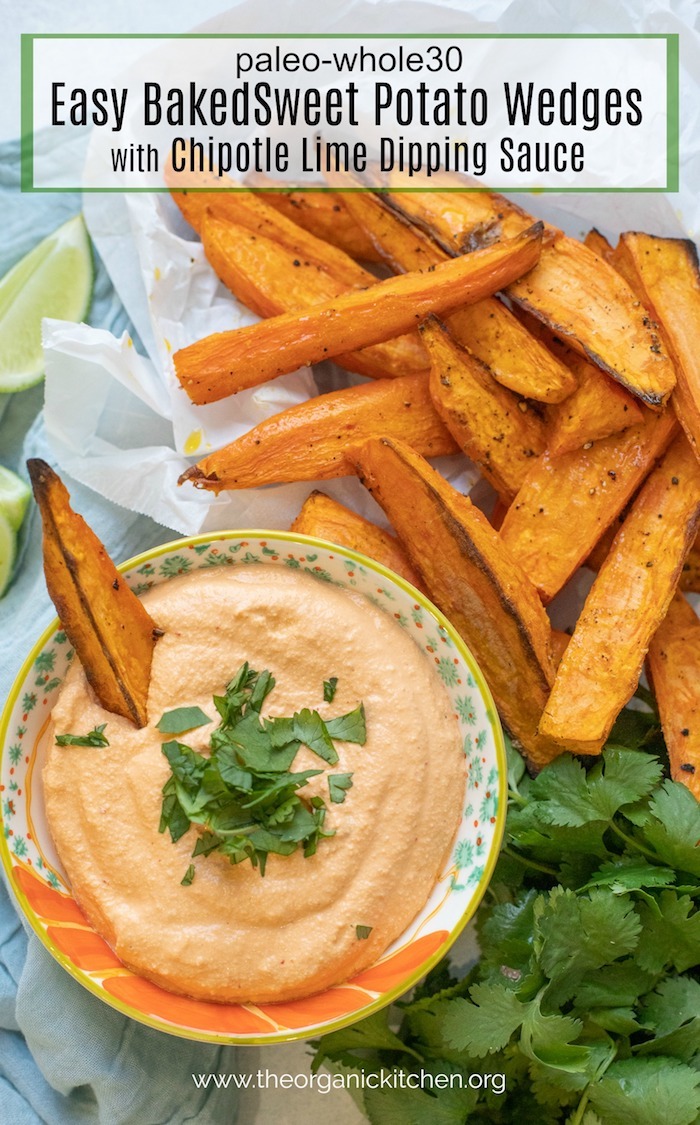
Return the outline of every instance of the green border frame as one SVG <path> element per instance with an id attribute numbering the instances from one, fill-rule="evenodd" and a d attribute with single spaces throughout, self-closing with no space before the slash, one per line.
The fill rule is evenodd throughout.
<path id="1" fill-rule="evenodd" d="M 402 590 L 426 609 L 447 632 L 472 673 L 486 706 L 487 716 L 494 739 L 498 772 L 498 805 L 493 839 L 480 881 L 474 888 L 467 908 L 440 948 L 399 985 L 385 993 L 362 1009 L 319 1025 L 315 1030 L 304 1029 L 273 1033 L 268 1036 L 226 1035 L 179 1027 L 140 1011 L 108 994 L 73 964 L 67 956 L 55 948 L 12 876 L 13 859 L 4 834 L 0 831 L 0 857 L 10 892 L 36 935 L 57 962 L 81 985 L 103 1002 L 140 1023 L 175 1036 L 196 1041 L 232 1045 L 264 1045 L 308 1039 L 342 1029 L 388 1006 L 410 989 L 439 962 L 470 922 L 486 892 L 501 851 L 507 815 L 507 758 L 503 731 L 493 697 L 479 666 L 467 645 L 442 612 L 422 593 L 406 580 L 380 563 L 360 553 L 319 538 L 270 529 L 225 530 L 178 539 L 143 552 L 118 565 L 118 570 L 122 573 L 174 550 L 223 539 L 260 539 L 275 538 L 306 547 L 317 547 L 340 555 L 370 569 Z M 40 635 L 18 672 L 4 705 L 0 721 L 0 762 L 3 755 L 12 710 L 36 657 L 59 627 L 60 621 L 56 617 Z"/>
<path id="2" fill-rule="evenodd" d="M 268 33 L 152 33 L 94 33 L 25 33 L 21 35 L 21 110 L 20 177 L 21 191 L 30 193 L 71 192 L 94 193 L 168 193 L 168 187 L 95 188 L 73 187 L 34 187 L 34 135 L 33 128 L 34 98 L 34 41 L 39 39 L 186 40 L 190 39 L 279 40 L 303 39 L 314 40 L 359 39 L 372 41 L 385 39 L 460 40 L 509 39 L 566 40 L 570 39 L 603 40 L 657 39 L 666 41 L 666 126 L 666 186 L 653 188 L 517 187 L 488 185 L 469 187 L 405 187 L 394 189 L 399 192 L 415 192 L 429 190 L 473 192 L 494 191 L 515 194 L 543 194 L 674 193 L 679 191 L 679 138 L 680 134 L 679 105 L 679 33 L 502 33 L 403 33 L 300 33 Z M 296 187 L 291 183 L 289 190 L 357 192 L 371 190 L 367 188 Z M 250 190 L 244 187 L 221 189 L 228 191 Z M 261 192 L 279 190 L 275 188 L 260 188 Z M 194 188 L 187 190 L 204 191 L 209 189 Z"/>

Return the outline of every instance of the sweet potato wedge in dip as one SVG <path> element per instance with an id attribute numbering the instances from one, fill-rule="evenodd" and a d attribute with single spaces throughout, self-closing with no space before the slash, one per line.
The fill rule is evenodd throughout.
<path id="1" fill-rule="evenodd" d="M 42 516 L 44 567 L 48 589 L 64 629 L 84 666 L 92 689 L 105 708 L 140 727 L 145 725 L 152 656 L 159 630 L 143 605 L 125 583 L 100 542 L 81 516 L 71 509 L 68 493 L 63 483 L 46 462 L 35 458 L 27 463 L 36 500 Z"/>

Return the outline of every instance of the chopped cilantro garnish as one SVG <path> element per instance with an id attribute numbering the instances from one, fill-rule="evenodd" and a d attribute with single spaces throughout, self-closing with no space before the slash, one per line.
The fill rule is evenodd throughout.
<path id="1" fill-rule="evenodd" d="M 325 721 L 328 733 L 332 739 L 356 743 L 362 745 L 366 740 L 366 724 L 364 707 L 361 702 L 356 709 L 344 715 Z"/>
<path id="2" fill-rule="evenodd" d="M 104 733 L 107 724 L 105 723 L 94 727 L 87 735 L 77 735 L 69 734 L 57 735 L 55 739 L 56 745 L 63 746 L 76 746 L 105 747 L 109 746 L 109 742 Z"/>
<path id="3" fill-rule="evenodd" d="M 235 864 L 248 860 L 264 874 L 268 854 L 289 855 L 301 847 L 305 858 L 314 854 L 320 841 L 335 834 L 324 827 L 327 809 L 322 796 L 303 798 L 298 793 L 322 768 L 291 772 L 294 760 L 302 744 L 330 766 L 339 761 L 333 738 L 364 743 L 366 736 L 363 705 L 349 714 L 325 722 L 317 711 L 305 708 L 293 716 L 261 719 L 259 710 L 276 683 L 269 671 L 255 672 L 246 662 L 227 686 L 224 695 L 213 698 L 221 723 L 211 734 L 209 755 L 200 753 L 174 738 L 161 746 L 172 772 L 164 787 L 159 831 L 168 830 L 174 843 L 194 824 L 200 828 L 192 856 L 207 856 L 217 850 Z M 352 784 L 351 774 L 329 775 L 330 799 L 339 804 Z M 209 722 L 198 708 L 182 708 L 164 716 L 196 712 Z M 191 884 L 195 870 L 191 864 L 182 884 Z M 180 733 L 180 725 L 170 727 L 168 733 Z"/>
<path id="4" fill-rule="evenodd" d="M 332 702 L 336 693 L 338 681 L 338 677 L 331 677 L 323 683 L 323 697 L 325 702 Z"/>
<path id="5" fill-rule="evenodd" d="M 336 804 L 343 803 L 345 799 L 346 791 L 353 787 L 352 773 L 338 774 L 328 775 L 328 781 L 330 798 L 331 802 Z"/>
<path id="6" fill-rule="evenodd" d="M 356 931 L 356 935 L 358 940 L 366 940 L 369 936 L 373 929 L 373 926 L 360 925 L 356 925 L 355 929 Z"/>
<path id="7" fill-rule="evenodd" d="M 212 721 L 198 706 L 191 706 L 178 708 L 164 713 L 156 727 L 161 733 L 172 734 L 178 734 L 198 728 Z"/>
<path id="8" fill-rule="evenodd" d="M 185 875 L 181 881 L 181 885 L 186 886 L 190 885 L 194 878 L 195 872 L 195 868 L 193 864 L 190 864 L 187 869 Z"/>

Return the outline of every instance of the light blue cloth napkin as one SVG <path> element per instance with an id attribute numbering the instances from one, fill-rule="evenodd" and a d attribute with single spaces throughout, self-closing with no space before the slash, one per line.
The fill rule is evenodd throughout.
<path id="1" fill-rule="evenodd" d="M 0 1125 L 160 1125 L 190 1122 L 206 1125 L 228 1125 L 236 1120 L 236 1095 L 232 1090 L 197 1089 L 191 1075 L 236 1070 L 234 1048 L 199 1044 L 148 1029 L 109 1008 L 70 977 L 20 921 L 4 883 L 0 879 Z M 4 700 L 30 645 L 55 614 L 46 591 L 41 564 L 41 528 L 36 510 L 31 511 L 23 527 L 16 578 L 0 604 L 0 703 Z M 0 147 L 0 198 L 4 235 L 0 249 L 0 277 L 40 239 L 81 209 L 78 195 L 20 195 L 17 143 Z M 172 537 L 172 531 L 114 505 L 84 487 L 67 480 L 75 504 L 117 561 Z M 38 455 L 50 461 L 41 418 L 42 386 L 13 396 L 0 396 L 0 463 L 26 476 L 25 458 Z M 102 266 L 98 263 L 90 322 L 118 333 L 129 323 Z"/>

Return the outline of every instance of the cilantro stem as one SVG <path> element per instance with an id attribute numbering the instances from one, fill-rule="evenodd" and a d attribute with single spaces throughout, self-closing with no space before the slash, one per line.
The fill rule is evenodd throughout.
<path id="1" fill-rule="evenodd" d="M 569 1125 L 581 1125 L 583 1118 L 589 1099 L 589 1086 L 586 1086 L 582 1096 L 574 1114 L 570 1119 Z"/>
<path id="2" fill-rule="evenodd" d="M 527 858 L 507 846 L 503 846 L 503 853 L 520 862 L 524 866 L 536 870 L 553 878 L 558 879 L 558 873 L 555 868 L 549 866 Z"/>
<path id="3" fill-rule="evenodd" d="M 508 788 L 508 798 L 509 802 L 515 803 L 522 807 L 526 806 L 528 802 L 520 793 L 515 790 Z"/>
<path id="4" fill-rule="evenodd" d="M 619 838 L 624 841 L 627 846 L 637 850 L 655 862 L 659 863 L 659 857 L 655 852 L 641 844 L 622 830 L 615 821 L 611 820 L 609 825 Z"/>

